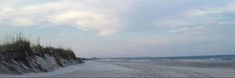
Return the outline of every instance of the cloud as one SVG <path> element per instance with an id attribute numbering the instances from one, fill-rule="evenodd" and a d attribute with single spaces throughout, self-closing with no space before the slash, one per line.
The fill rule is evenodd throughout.
<path id="1" fill-rule="evenodd" d="M 229 13 L 235 13 L 235 4 L 234 6 L 235 2 L 230 2 L 228 3 L 223 4 L 225 5 L 219 6 L 211 6 L 203 8 L 191 10 L 187 12 L 189 13 L 187 15 L 189 16 L 196 17 L 200 16 L 201 17 L 205 16 L 218 15 Z"/>
<path id="2" fill-rule="evenodd" d="M 98 1 L 94 0 L 90 1 L 84 0 L 70 0 L 42 1 L 36 1 L 16 0 L 18 1 L 11 0 L 6 1 L 0 1 L 1 5 L 0 6 L 0 19 L 1 23 L 5 23 L 14 26 L 39 26 L 48 25 L 71 26 L 75 27 L 80 30 L 85 31 L 90 31 L 95 32 L 99 35 L 104 36 L 108 36 L 120 32 L 124 28 L 128 28 L 131 30 L 137 30 L 139 24 L 141 30 L 151 28 L 149 23 L 153 23 L 154 27 L 166 29 L 166 32 L 176 32 L 194 30 L 194 29 L 198 30 L 196 26 L 202 27 L 201 25 L 205 26 L 208 25 L 213 24 L 218 21 L 224 23 L 224 21 L 220 21 L 222 15 L 226 13 L 234 13 L 235 9 L 234 8 L 234 2 L 226 2 L 222 5 L 216 6 L 206 5 L 200 6 L 196 6 L 186 9 L 192 1 L 185 0 L 181 1 L 171 1 L 171 2 L 163 0 L 157 1 L 152 0 L 148 1 L 138 0 L 110 0 Z M 182 7 L 180 3 L 189 4 Z M 174 7 L 179 5 L 180 9 L 176 7 Z M 172 10 L 172 8 L 175 9 L 177 10 Z"/>
<path id="3" fill-rule="evenodd" d="M 115 56 L 130 55 L 134 54 L 142 56 L 143 55 L 162 55 L 160 54 L 172 55 L 172 53 L 179 54 L 185 54 L 183 53 L 177 53 L 182 51 L 194 54 L 193 52 L 199 51 L 203 51 L 208 48 L 212 53 L 218 48 L 229 52 L 229 48 L 231 48 L 230 52 L 234 52 L 233 46 L 234 40 L 233 36 L 234 30 L 235 12 L 234 1 L 223 1 L 217 0 L 213 1 L 195 0 L 122 0 L 50 0 L 52 1 L 44 0 L 0 0 L 0 24 L 6 26 L 0 26 L 2 32 L 14 32 L 18 30 L 21 30 L 36 36 L 40 35 L 46 38 L 49 38 L 44 41 L 50 40 L 59 41 L 52 44 L 65 43 L 63 44 L 74 47 L 73 49 L 79 48 L 80 53 L 87 54 L 87 56 L 96 55 L 104 56 L 108 54 Z M 87 36 L 91 32 L 100 36 Z M 29 28 L 17 28 L 22 26 L 29 27 Z M 40 26 L 38 27 L 30 27 L 28 26 Z M 14 27 L 5 27 L 7 26 L 16 26 Z M 83 33 L 79 32 L 81 31 L 86 31 Z M 62 29 L 68 29 L 65 31 Z M 104 36 L 110 36 L 108 37 L 102 37 Z"/>
<path id="4" fill-rule="evenodd" d="M 160 20 L 155 21 L 154 20 L 153 25 L 157 27 L 170 28 L 175 28 L 184 27 L 186 25 L 190 24 L 189 21 L 185 20 L 173 19 L 168 19 L 166 20 L 162 19 Z"/>
<path id="5" fill-rule="evenodd" d="M 201 34 L 205 34 L 206 32 L 206 30 L 210 24 L 203 24 L 202 22 L 198 21 L 197 22 L 192 20 L 180 19 L 174 19 L 170 20 L 166 20 L 156 21 L 154 22 L 154 26 L 158 28 L 161 28 L 166 31 L 164 33 L 175 35 L 185 34 L 192 35 Z"/>
<path id="6" fill-rule="evenodd" d="M 36 1 L 31 3 L 27 3 L 27 1 L 25 0 L 21 0 L 14 2 L 14 1 L 7 3 L 1 0 L 1 3 L 6 3 L 5 5 L 0 5 L 1 8 L 0 13 L 0 19 L 2 23 L 6 23 L 15 26 L 42 26 L 48 24 L 64 25 L 69 26 L 73 26 L 83 31 L 89 31 L 96 32 L 100 35 L 103 36 L 107 36 L 117 33 L 115 32 L 119 32 L 122 27 L 122 22 L 119 17 L 118 14 L 126 9 L 127 9 L 135 2 L 134 0 L 122 1 L 105 1 L 97 1 L 91 0 L 93 1 L 81 0 L 60 0 L 53 2 L 47 1 L 49 2 L 42 2 L 37 4 Z M 24 6 L 23 2 L 26 2 Z M 119 5 L 119 3 L 121 4 L 123 5 Z"/>
<path id="7" fill-rule="evenodd" d="M 58 34 L 60 36 L 65 36 L 69 35 L 69 33 L 63 32 Z"/>
<path id="8" fill-rule="evenodd" d="M 212 27 L 218 24 L 219 25 L 224 24 L 222 25 L 231 24 L 231 21 L 224 20 L 226 16 L 226 14 L 235 14 L 235 5 L 234 7 L 235 2 L 224 2 L 223 5 L 212 5 L 196 6 L 187 10 L 185 10 L 180 13 L 170 17 L 167 17 L 167 16 L 160 19 L 156 18 L 153 22 L 153 26 L 159 28 L 165 29 L 166 31 L 167 32 L 176 33 L 180 32 L 185 33 L 204 33 L 205 30 L 212 26 Z M 228 20 L 232 20 L 234 19 L 230 19 Z"/>
<path id="9" fill-rule="evenodd" d="M 75 10 L 77 11 L 71 10 L 73 11 L 69 11 L 59 14 L 55 15 L 51 17 L 50 21 L 57 24 L 73 24 L 71 25 L 81 30 L 86 31 L 93 31 L 98 32 L 98 34 L 102 36 L 106 36 L 111 35 L 117 32 L 121 27 L 122 26 L 120 21 L 116 19 L 112 19 L 105 15 L 103 15 L 93 12 L 87 11 L 83 11 Z"/>
<path id="10" fill-rule="evenodd" d="M 33 21 L 31 19 L 23 18 L 14 18 L 16 19 L 12 20 L 12 22 L 14 25 L 21 26 L 32 26 L 33 25 Z"/>

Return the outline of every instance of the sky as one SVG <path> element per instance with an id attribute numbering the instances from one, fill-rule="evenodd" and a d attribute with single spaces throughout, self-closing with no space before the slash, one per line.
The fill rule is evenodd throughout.
<path id="1" fill-rule="evenodd" d="M 13 35 L 22 31 L 34 43 L 39 38 L 42 45 L 68 48 L 73 50 L 77 56 L 82 57 L 153 57 L 176 56 L 208 55 L 227 54 L 235 54 L 235 11 L 235 0 L 0 0 L 0 38 L 3 42 L 7 34 Z"/>

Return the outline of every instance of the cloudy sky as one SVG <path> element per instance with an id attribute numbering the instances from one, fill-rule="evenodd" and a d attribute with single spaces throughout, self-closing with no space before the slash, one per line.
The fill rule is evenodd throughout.
<path id="1" fill-rule="evenodd" d="M 4 39 L 6 34 L 14 34 L 21 31 L 31 38 L 32 41 L 36 41 L 36 38 L 40 37 L 41 43 L 48 46 L 62 46 L 66 48 L 70 48 L 74 50 L 78 56 L 85 57 L 110 57 L 133 56 L 131 57 L 140 56 L 176 56 L 199 55 L 233 54 L 235 54 L 235 1 L 233 0 L 0 0 L 0 39 Z"/>

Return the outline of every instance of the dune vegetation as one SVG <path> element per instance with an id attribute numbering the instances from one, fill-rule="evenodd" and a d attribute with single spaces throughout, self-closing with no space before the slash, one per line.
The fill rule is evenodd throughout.
<path id="1" fill-rule="evenodd" d="M 51 71 L 57 68 L 66 66 L 74 64 L 78 64 L 83 63 L 83 61 L 75 55 L 73 51 L 69 49 L 59 48 L 49 47 L 45 47 L 39 44 L 40 43 L 35 44 L 31 43 L 30 40 L 23 36 L 19 35 L 19 36 L 11 38 L 11 39 L 4 41 L 4 43 L 0 44 L 0 74 L 21 74 L 33 72 L 46 72 Z"/>

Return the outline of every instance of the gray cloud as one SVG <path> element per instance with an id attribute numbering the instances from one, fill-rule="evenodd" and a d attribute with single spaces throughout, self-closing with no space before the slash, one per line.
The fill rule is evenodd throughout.
<path id="1" fill-rule="evenodd" d="M 116 13 L 121 13 L 119 12 L 123 11 L 129 7 L 135 2 L 134 0 L 122 1 L 111 1 L 105 0 L 104 2 L 100 1 L 72 0 L 61 0 L 56 2 L 52 2 L 28 5 L 23 5 L 25 1 L 23 0 L 18 0 L 20 1 L 6 3 L 6 5 L 1 5 L 2 9 L 0 13 L 1 21 L 4 23 L 10 24 L 14 26 L 30 26 L 41 25 L 50 23 L 55 24 L 72 26 L 76 27 L 81 30 L 86 31 L 92 31 L 96 32 L 100 35 L 110 35 L 117 32 L 122 26 L 122 22 L 118 17 Z M 13 4 L 18 4 L 16 5 Z M 123 4 L 121 5 L 118 4 Z"/>
<path id="2" fill-rule="evenodd" d="M 234 39 L 233 35 L 234 31 L 234 24 L 235 10 L 234 1 L 226 1 L 216 0 L 212 1 L 198 0 L 117 0 L 91 0 L 63 0 L 49 1 L 45 0 L 41 1 L 29 0 L 31 1 L 21 0 L 9 0 L 5 1 L 0 1 L 1 5 L 0 6 L 0 23 L 7 26 L 24 27 L 29 29 L 22 29 L 23 31 L 34 32 L 32 27 L 43 27 L 40 29 L 33 29 L 39 32 L 49 32 L 46 27 L 49 25 L 54 26 L 50 28 L 60 37 L 64 37 L 59 40 L 69 40 L 72 42 L 60 42 L 66 44 L 66 46 L 70 46 L 74 49 L 81 48 L 81 54 L 85 56 L 124 56 L 122 55 L 131 56 L 139 56 L 141 55 L 150 56 L 155 54 L 161 56 L 168 55 L 176 55 L 180 53 L 187 55 L 194 54 L 214 54 L 210 52 L 222 53 L 234 53 Z M 77 29 L 80 32 L 70 30 L 66 31 L 60 30 L 66 28 Z M 56 38 L 48 37 L 56 40 Z M 6 30 L 5 30 L 5 32 L 11 32 Z M 98 36 L 94 35 L 95 32 Z M 61 26 L 65 28 L 60 28 Z M 7 29 L 13 31 L 15 30 Z M 50 34 L 51 36 L 55 34 Z"/>

